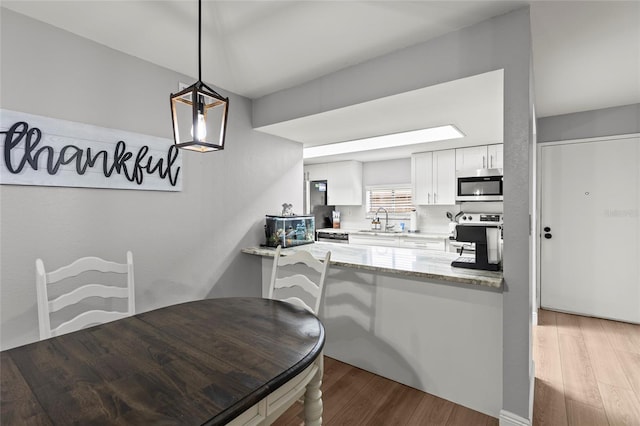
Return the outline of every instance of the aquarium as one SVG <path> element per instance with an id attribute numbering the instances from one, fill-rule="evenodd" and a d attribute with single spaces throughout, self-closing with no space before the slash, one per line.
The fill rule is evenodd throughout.
<path id="1" fill-rule="evenodd" d="M 285 248 L 314 242 L 315 226 L 315 221 L 314 216 L 273 216 L 267 215 L 265 227 L 266 241 L 266 245 L 270 247 L 276 247 L 280 245 Z"/>

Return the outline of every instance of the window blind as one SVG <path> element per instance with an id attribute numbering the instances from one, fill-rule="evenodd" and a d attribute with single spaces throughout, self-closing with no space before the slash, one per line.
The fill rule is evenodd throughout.
<path id="1" fill-rule="evenodd" d="M 412 191 L 411 187 L 381 187 L 377 188 L 368 188 L 366 192 L 367 202 L 367 211 L 369 214 L 373 214 L 381 207 L 386 209 L 389 214 L 404 213 L 411 212 L 414 208 L 412 201 Z"/>

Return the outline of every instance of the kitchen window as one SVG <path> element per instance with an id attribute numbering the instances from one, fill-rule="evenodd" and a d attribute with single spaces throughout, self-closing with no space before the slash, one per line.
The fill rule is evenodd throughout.
<path id="1" fill-rule="evenodd" d="M 400 186 L 378 186 L 366 188 L 366 205 L 367 217 L 373 217 L 378 209 L 381 207 L 387 210 L 390 216 L 392 215 L 397 218 L 404 217 L 409 217 L 409 213 L 415 208 L 412 201 L 412 188 L 408 185 Z"/>

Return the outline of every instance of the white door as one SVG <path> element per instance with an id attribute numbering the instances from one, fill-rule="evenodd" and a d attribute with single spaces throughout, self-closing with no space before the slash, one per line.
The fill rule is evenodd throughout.
<path id="1" fill-rule="evenodd" d="M 541 147 L 541 242 L 541 306 L 550 309 L 631 322 L 640 323 L 640 138 L 627 138 L 592 142 L 545 146 Z"/>

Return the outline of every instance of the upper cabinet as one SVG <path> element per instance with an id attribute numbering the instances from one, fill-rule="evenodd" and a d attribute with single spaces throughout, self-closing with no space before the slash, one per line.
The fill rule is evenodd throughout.
<path id="1" fill-rule="evenodd" d="M 503 168 L 503 144 L 493 144 L 491 145 L 486 145 L 461 148 L 456 149 L 455 160 L 455 171 L 466 170 L 496 168 Z"/>
<path id="2" fill-rule="evenodd" d="M 362 205 L 363 196 L 362 163 L 357 161 L 340 161 L 342 162 L 327 163 L 308 165 L 304 166 L 305 178 L 310 181 L 319 180 L 327 180 L 327 204 L 339 206 L 346 205 Z"/>
<path id="3" fill-rule="evenodd" d="M 491 145 L 488 145 L 487 148 L 488 168 L 503 168 L 503 144 L 495 144 Z"/>
<path id="4" fill-rule="evenodd" d="M 319 164 L 306 165 L 304 166 L 305 180 L 313 181 L 320 180 L 327 180 L 328 174 L 328 163 L 323 163 Z"/>
<path id="5" fill-rule="evenodd" d="M 412 176 L 414 203 L 418 205 L 451 205 L 455 204 L 455 150 L 446 150 L 420 153 L 412 155 Z"/>

